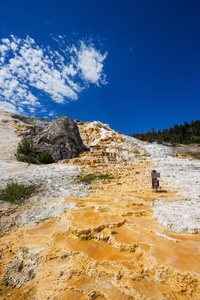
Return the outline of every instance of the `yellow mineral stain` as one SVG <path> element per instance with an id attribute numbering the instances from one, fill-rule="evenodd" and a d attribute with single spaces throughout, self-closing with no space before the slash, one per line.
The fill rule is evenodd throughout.
<path id="1" fill-rule="evenodd" d="M 0 299 L 23 300 L 31 299 L 40 300 L 44 299 L 59 300 L 111 299 L 116 300 L 145 299 L 173 299 L 177 300 L 200 299 L 200 234 L 195 235 L 171 232 L 157 223 L 153 216 L 153 211 L 150 204 L 159 198 L 165 201 L 175 201 L 177 196 L 174 191 L 167 190 L 163 186 L 163 191 L 159 193 L 152 192 L 147 174 L 153 165 L 148 162 L 136 162 L 132 165 L 118 164 L 91 167 L 83 169 L 83 173 L 107 173 L 120 176 L 104 184 L 97 182 L 93 184 L 97 189 L 92 191 L 89 197 L 77 199 L 71 197 L 65 199 L 65 203 L 72 202 L 76 204 L 77 208 L 68 210 L 60 216 L 31 227 L 12 228 L 8 233 L 1 237 L 0 246 L 1 259 L 0 264 Z M 9 262 L 19 253 L 22 248 L 27 248 L 30 255 L 35 255 L 40 259 L 33 279 L 25 282 L 21 287 L 9 287 L 4 281 L 4 275 Z M 93 296 L 89 296 L 91 292 L 95 292 Z"/>

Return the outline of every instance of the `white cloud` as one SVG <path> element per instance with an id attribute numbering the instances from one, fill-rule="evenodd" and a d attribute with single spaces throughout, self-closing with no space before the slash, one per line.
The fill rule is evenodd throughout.
<path id="1" fill-rule="evenodd" d="M 56 118 L 58 117 L 55 111 L 53 110 L 49 112 L 49 117 L 53 118 L 51 117 Z"/>
<path id="2" fill-rule="evenodd" d="M 106 57 L 107 57 L 107 52 L 103 55 L 94 48 L 91 46 L 87 47 L 84 43 L 81 43 L 81 47 L 79 51 L 77 51 L 77 65 L 78 67 L 81 71 L 84 79 L 89 82 L 95 83 L 98 85 L 99 83 L 103 83 L 105 82 L 105 78 L 102 73 L 103 69 L 103 63 Z"/>
<path id="3" fill-rule="evenodd" d="M 66 46 L 64 41 L 64 37 L 58 36 L 59 43 L 58 44 L 59 51 L 51 49 L 49 46 L 38 46 L 34 40 L 28 36 L 26 39 L 21 39 L 15 36 L 11 35 L 10 39 L 6 38 L 1 40 L 0 47 L 0 99 L 1 109 L 23 112 L 27 110 L 32 113 L 39 107 L 41 112 L 43 107 L 43 97 L 49 101 L 60 103 L 64 103 L 78 99 L 78 94 L 90 84 L 94 84 L 98 85 L 106 83 L 105 79 L 106 77 L 103 72 L 104 62 L 108 53 L 102 54 L 91 44 L 87 44 L 82 41 L 78 41 L 78 45 Z"/>
<path id="4" fill-rule="evenodd" d="M 20 111 L 18 109 L 17 111 L 15 105 L 14 105 L 11 103 L 4 101 L 0 101 L 0 109 L 5 111 L 9 111 L 15 113 Z"/>

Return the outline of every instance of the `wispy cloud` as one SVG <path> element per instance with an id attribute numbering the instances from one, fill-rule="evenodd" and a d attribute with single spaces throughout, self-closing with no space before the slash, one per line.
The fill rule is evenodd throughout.
<path id="1" fill-rule="evenodd" d="M 106 57 L 107 57 L 107 52 L 103 55 L 99 52 L 95 50 L 96 49 L 92 46 L 86 46 L 82 41 L 81 45 L 80 50 L 76 49 L 77 59 L 77 64 L 76 62 L 77 67 L 81 70 L 82 76 L 86 81 L 98 84 L 101 83 L 106 83 L 106 78 L 104 74 L 103 73 L 103 63 Z"/>
<path id="2" fill-rule="evenodd" d="M 39 108 L 42 112 L 44 99 L 62 104 L 70 101 L 77 100 L 80 92 L 91 84 L 95 84 L 98 86 L 101 84 L 106 84 L 106 76 L 103 69 L 107 53 L 103 54 L 90 42 L 78 41 L 77 44 L 67 45 L 64 41 L 64 37 L 60 36 L 56 39 L 59 50 L 52 49 L 48 46 L 40 46 L 29 36 L 24 40 L 12 35 L 8 38 L 2 39 L 0 45 L 0 109 L 12 111 L 17 111 L 21 113 L 26 112 L 34 113 Z"/>

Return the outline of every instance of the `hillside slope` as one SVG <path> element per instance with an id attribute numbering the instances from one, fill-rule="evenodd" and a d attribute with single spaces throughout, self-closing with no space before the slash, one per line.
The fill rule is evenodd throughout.
<path id="1" fill-rule="evenodd" d="M 77 158 L 61 161 L 57 164 L 36 166 L 16 161 L 14 153 L 20 139 L 17 135 L 15 124 L 7 113 L 1 112 L 0 133 L 1 137 L 0 150 L 1 188 L 13 180 L 19 182 L 40 184 L 37 194 L 26 200 L 18 206 L 0 201 L 1 225 L 0 256 L 0 298 L 8 300 L 43 299 L 61 300 L 70 299 L 114 299 L 118 300 L 139 299 L 200 299 L 200 233 L 199 208 L 200 193 L 199 189 L 200 169 L 200 161 L 175 157 L 171 148 L 155 144 L 149 144 L 116 132 L 100 122 L 85 123 L 77 121 L 82 139 L 90 151 L 82 154 Z M 98 175 L 107 174 L 112 175 L 115 179 L 105 180 L 98 180 L 89 185 L 82 182 L 81 178 L 88 174 Z M 151 190 L 151 172 L 154 168 L 160 175 L 161 189 L 156 193 Z"/>

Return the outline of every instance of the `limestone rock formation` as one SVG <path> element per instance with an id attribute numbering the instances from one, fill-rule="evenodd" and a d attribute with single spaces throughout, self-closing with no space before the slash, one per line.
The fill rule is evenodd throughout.
<path id="1" fill-rule="evenodd" d="M 46 165 L 30 165 L 15 160 L 14 152 L 22 136 L 31 137 L 39 144 L 53 146 L 62 142 L 74 145 L 70 139 L 69 128 L 71 123 L 66 121 L 66 116 L 54 121 L 18 116 L 12 119 L 9 112 L 0 112 L 0 190 L 12 181 L 25 184 L 33 184 L 38 186 L 37 193 L 19 205 L 0 201 L 0 299 L 9 300 L 47 300 L 74 300 L 78 299 L 83 300 L 136 300 L 163 300 L 172 299 L 181 300 L 200 299 L 200 221 L 198 212 L 200 208 L 200 161 L 176 158 L 170 147 L 143 142 L 116 132 L 100 122 L 77 122 L 83 142 L 91 151 L 80 155 L 76 158 L 68 160 L 69 164 L 62 163 Z M 160 173 L 160 189 L 155 193 L 151 187 L 151 172 L 153 168 Z M 85 184 L 82 179 L 88 175 L 111 175 L 111 180 L 97 180 L 90 184 Z M 81 167 L 72 165 L 72 163 L 80 163 Z"/>
<path id="2" fill-rule="evenodd" d="M 11 114 L 12 118 L 22 121 L 18 125 L 18 127 L 21 128 L 20 135 L 29 138 L 29 137 L 33 139 L 35 146 L 35 155 L 46 151 L 50 151 L 55 161 L 63 159 L 68 159 L 76 157 L 81 153 L 87 149 L 84 145 L 82 140 L 80 136 L 78 128 L 75 122 L 70 118 L 66 116 L 62 116 L 55 120 L 47 120 L 30 117 L 22 116 L 24 115 Z M 22 127 L 25 122 L 26 126 Z"/>
<path id="3" fill-rule="evenodd" d="M 84 122 L 75 120 L 80 132 L 81 137 L 84 143 L 91 151 L 82 153 L 79 157 L 72 160 L 65 159 L 60 162 L 65 163 L 71 163 L 81 165 L 91 165 L 95 166 L 109 163 L 128 162 L 134 161 L 138 157 L 144 154 L 144 152 L 135 142 L 131 140 L 123 134 L 115 131 L 110 128 L 108 124 L 104 124 L 98 121 L 90 122 Z"/>

